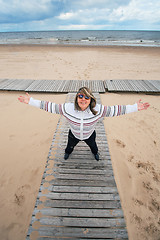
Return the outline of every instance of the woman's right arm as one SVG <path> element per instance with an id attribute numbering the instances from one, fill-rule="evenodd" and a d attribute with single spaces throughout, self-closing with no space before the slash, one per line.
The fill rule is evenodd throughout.
<path id="1" fill-rule="evenodd" d="M 62 104 L 58 104 L 47 101 L 45 101 L 37 100 L 33 98 L 32 98 L 27 92 L 25 96 L 19 96 L 18 99 L 20 102 L 31 105 L 32 106 L 36 107 L 51 113 L 62 114 L 63 114 L 62 111 Z"/>

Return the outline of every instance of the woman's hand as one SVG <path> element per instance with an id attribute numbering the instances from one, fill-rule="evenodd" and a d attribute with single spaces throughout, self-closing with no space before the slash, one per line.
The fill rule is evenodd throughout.
<path id="1" fill-rule="evenodd" d="M 137 103 L 138 107 L 138 111 L 142 110 L 146 110 L 150 105 L 149 103 L 143 103 L 141 100 L 141 98 Z"/>
<path id="2" fill-rule="evenodd" d="M 30 96 L 27 92 L 25 96 L 19 96 L 18 99 L 20 102 L 27 104 L 29 103 L 31 97 Z"/>

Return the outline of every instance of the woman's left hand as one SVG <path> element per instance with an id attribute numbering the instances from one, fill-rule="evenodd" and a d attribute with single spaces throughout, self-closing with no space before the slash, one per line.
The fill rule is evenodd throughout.
<path id="1" fill-rule="evenodd" d="M 142 110 L 146 110 L 150 105 L 149 103 L 143 103 L 141 100 L 141 99 L 137 102 L 138 110 L 138 111 Z"/>

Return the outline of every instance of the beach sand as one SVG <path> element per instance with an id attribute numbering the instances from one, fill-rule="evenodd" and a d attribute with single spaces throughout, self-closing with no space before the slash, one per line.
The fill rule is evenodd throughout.
<path id="1" fill-rule="evenodd" d="M 160 235 L 160 166 L 159 162 L 160 158 L 160 96 L 156 95 L 111 93 L 100 94 L 103 105 L 126 104 L 132 104 L 140 99 L 151 104 L 148 110 L 113 118 L 105 118 L 104 122 L 116 181 L 119 192 L 124 213 L 126 220 L 129 237 L 130 240 L 158 240 Z M 0 91 L 0 107 L 1 111 L 0 124 L 0 162 L 1 166 L 0 183 L 0 238 L 4 240 L 23 240 L 25 238 L 38 192 L 48 153 L 58 120 L 60 116 L 50 114 L 30 106 L 18 102 L 17 98 L 23 92 L 14 92 Z M 47 46 L 18 46 L 0 45 L 0 79 L 36 79 L 71 80 L 94 80 L 117 79 L 127 79 L 160 80 L 160 48 L 124 47 L 69 47 Z M 64 103 L 67 94 L 31 93 L 34 98 L 47 100 L 59 103 Z"/>

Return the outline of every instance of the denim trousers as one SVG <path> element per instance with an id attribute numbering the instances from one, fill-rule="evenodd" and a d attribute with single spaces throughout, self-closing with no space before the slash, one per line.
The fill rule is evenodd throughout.
<path id="1" fill-rule="evenodd" d="M 68 141 L 67 146 L 65 150 L 65 153 L 71 154 L 74 148 L 78 143 L 80 141 L 82 141 L 78 139 L 72 134 L 71 130 L 69 130 L 68 137 Z M 94 131 L 91 136 L 87 139 L 83 140 L 86 144 L 90 147 L 91 151 L 94 155 L 98 153 L 98 148 L 95 140 L 96 138 L 96 132 Z"/>

